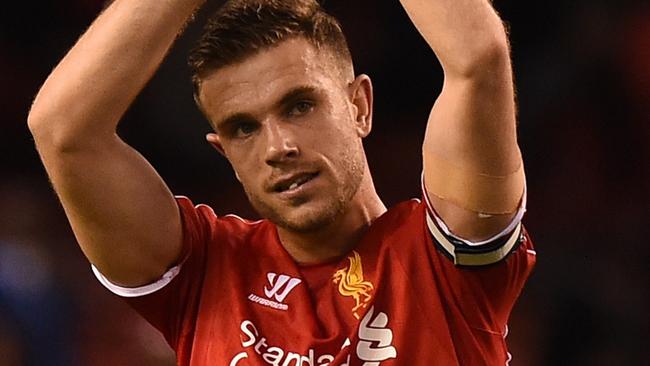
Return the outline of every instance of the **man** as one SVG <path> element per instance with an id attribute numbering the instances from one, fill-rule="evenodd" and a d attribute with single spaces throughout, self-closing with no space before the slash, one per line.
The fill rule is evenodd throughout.
<path id="1" fill-rule="evenodd" d="M 516 140 L 514 96 L 507 40 L 501 22 L 487 0 L 402 0 L 402 5 L 440 60 L 446 76 L 443 89 L 432 110 L 423 147 L 423 200 L 409 200 L 387 210 L 375 192 L 362 144 L 372 127 L 373 92 L 369 76 L 354 74 L 350 55 L 339 25 L 312 0 L 235 0 L 227 2 L 208 24 L 205 34 L 191 55 L 197 103 L 215 129 L 206 139 L 230 161 L 250 200 L 265 220 L 252 222 L 233 216 L 217 217 L 207 205 L 194 206 L 186 197 L 174 198 L 152 167 L 114 133 L 119 119 L 159 65 L 178 32 L 202 0 L 117 0 L 96 20 L 49 77 L 36 98 L 28 122 L 43 161 L 80 244 L 99 280 L 113 292 L 127 298 L 130 304 L 162 332 L 177 354 L 179 365 L 504 365 L 510 359 L 504 342 L 508 315 L 535 261 L 532 246 L 520 223 L 526 201 L 522 163 Z"/>

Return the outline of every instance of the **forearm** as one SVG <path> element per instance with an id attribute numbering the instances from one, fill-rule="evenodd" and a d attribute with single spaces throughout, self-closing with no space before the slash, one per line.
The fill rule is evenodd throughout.
<path id="1" fill-rule="evenodd" d="M 446 75 L 443 89 L 433 109 L 424 144 L 424 154 L 433 153 L 466 165 L 470 165 L 472 170 L 502 174 L 517 168 L 520 162 L 516 140 L 514 90 L 507 39 L 503 24 L 488 0 L 400 0 L 412 21 L 439 59 Z"/>
<path id="2" fill-rule="evenodd" d="M 507 38 L 503 24 L 488 0 L 400 0 L 412 21 L 418 30 L 432 49 L 441 63 L 447 77 L 459 77 L 475 76 L 476 72 L 482 70 L 486 73 L 495 69 L 509 71 Z"/>
<path id="3" fill-rule="evenodd" d="M 89 140 L 82 137 L 101 138 L 114 133 L 120 118 L 156 70 L 182 27 L 194 11 L 205 0 L 117 0 L 100 15 L 49 76 L 36 97 L 29 116 L 29 126 L 37 141 L 56 145 L 62 149 Z"/>

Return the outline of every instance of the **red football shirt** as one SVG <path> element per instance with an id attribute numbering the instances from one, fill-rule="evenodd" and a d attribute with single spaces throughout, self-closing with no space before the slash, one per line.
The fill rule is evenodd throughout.
<path id="1" fill-rule="evenodd" d="M 309 266 L 299 266 L 285 250 L 278 239 L 276 227 L 268 221 L 250 222 L 231 215 L 219 217 L 206 205 L 195 206 L 186 198 L 178 198 L 184 229 L 185 260 L 166 274 L 158 283 L 138 289 L 126 289 L 111 285 L 96 272 L 103 283 L 128 299 L 129 303 L 163 334 L 177 354 L 178 365 L 356 366 L 425 365 L 506 365 L 509 359 L 505 341 L 508 316 L 535 262 L 535 254 L 528 236 L 520 224 L 500 238 L 479 246 L 466 244 L 449 236 L 426 204 L 416 200 L 404 202 L 390 209 L 373 223 L 355 250 L 335 262 Z"/>

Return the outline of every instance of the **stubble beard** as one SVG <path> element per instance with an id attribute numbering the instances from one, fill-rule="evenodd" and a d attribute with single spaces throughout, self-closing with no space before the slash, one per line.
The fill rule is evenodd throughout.
<path id="1" fill-rule="evenodd" d="M 344 214 L 360 187 L 364 176 L 365 168 L 365 160 L 362 153 L 355 154 L 348 152 L 343 154 L 340 161 L 341 171 L 344 175 L 342 184 L 336 187 L 335 194 L 330 197 L 326 197 L 326 202 L 296 217 L 292 215 L 286 215 L 280 212 L 284 209 L 279 209 L 244 186 L 245 191 L 252 206 L 260 215 L 282 228 L 298 233 L 306 233 L 315 232 L 333 223 Z M 299 211 L 302 204 L 310 204 L 306 202 L 298 202 L 295 209 Z"/>

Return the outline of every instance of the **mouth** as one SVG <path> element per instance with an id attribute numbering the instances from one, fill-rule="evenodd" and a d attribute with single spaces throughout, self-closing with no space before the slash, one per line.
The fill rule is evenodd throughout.
<path id="1" fill-rule="evenodd" d="M 299 190 L 302 186 L 311 181 L 320 174 L 317 172 L 310 173 L 302 173 L 291 176 L 280 180 L 272 186 L 272 191 L 276 193 L 280 193 L 293 192 Z"/>

